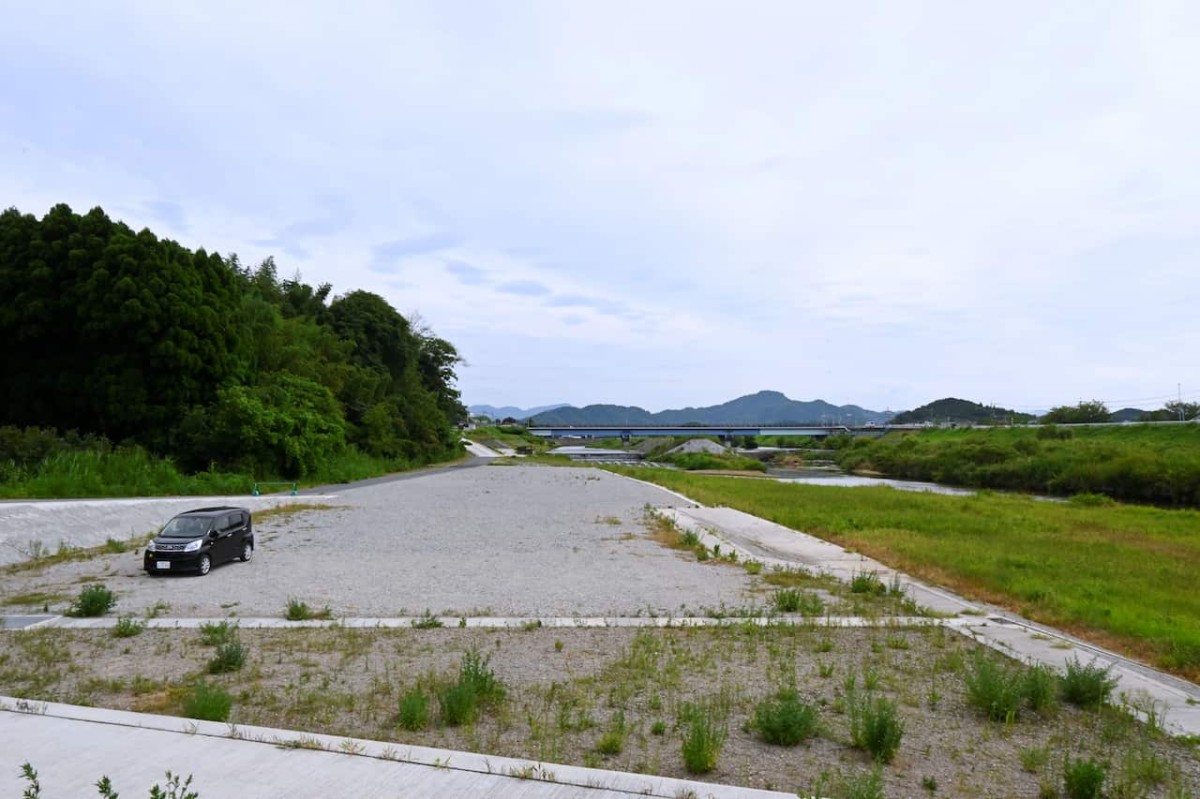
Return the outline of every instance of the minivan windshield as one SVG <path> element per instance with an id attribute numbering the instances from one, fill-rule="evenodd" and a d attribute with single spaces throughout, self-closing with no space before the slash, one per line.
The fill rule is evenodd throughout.
<path id="1" fill-rule="evenodd" d="M 177 517 L 168 522 L 159 535 L 166 538 L 193 538 L 203 535 L 209 526 L 209 520 L 204 518 L 186 517 Z"/>

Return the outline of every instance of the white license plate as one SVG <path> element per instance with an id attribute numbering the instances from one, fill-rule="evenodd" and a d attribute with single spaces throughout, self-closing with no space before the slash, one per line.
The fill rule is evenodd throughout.
<path id="1" fill-rule="evenodd" d="M 171 565 L 169 561 L 160 561 L 162 560 L 156 562 L 156 568 L 162 570 L 169 569 Z"/>

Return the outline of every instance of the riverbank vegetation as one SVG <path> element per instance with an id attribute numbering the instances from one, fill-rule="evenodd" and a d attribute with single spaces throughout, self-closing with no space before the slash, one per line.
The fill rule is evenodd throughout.
<path id="1" fill-rule="evenodd" d="M 872 471 L 892 477 L 966 486 L 1064 496 L 1088 493 L 1123 501 L 1174 507 L 1200 507 L 1200 424 L 1134 425 L 1106 427 L 1064 427 L 1048 426 L 983 430 L 949 429 L 885 435 L 879 438 L 833 439 L 838 464 L 848 471 Z"/>
<path id="2" fill-rule="evenodd" d="M 1200 573 L 1200 512 L 1120 504 L 1089 497 L 1061 503 L 987 492 L 964 497 L 899 491 L 884 487 L 839 488 L 699 475 L 660 469 L 616 470 L 679 492 L 703 504 L 732 507 L 850 548 L 925 580 L 1012 609 L 1036 621 L 1059 627 L 1195 680 L 1200 679 L 1200 593 L 1195 590 L 1196 574 Z"/>
<path id="3" fill-rule="evenodd" d="M 0 214 L 0 292 L 7 299 L 0 317 L 0 335 L 8 344 L 0 358 L 5 387 L 0 406 L 0 481 L 7 496 L 113 495 L 117 493 L 201 493 L 273 478 L 316 480 L 365 476 L 451 458 L 462 452 L 454 425 L 467 417 L 456 387 L 457 350 L 416 319 L 406 319 L 380 296 L 359 290 L 331 298 L 332 287 L 281 278 L 271 257 L 254 268 L 201 249 L 195 251 L 111 220 L 99 207 L 82 216 L 59 204 L 40 220 L 11 209 Z"/>

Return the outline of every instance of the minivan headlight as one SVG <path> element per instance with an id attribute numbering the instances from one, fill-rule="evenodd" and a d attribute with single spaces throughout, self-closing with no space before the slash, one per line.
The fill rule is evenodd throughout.
<path id="1" fill-rule="evenodd" d="M 197 539 L 187 543 L 184 548 L 183 552 L 193 552 L 197 551 L 201 548 L 203 541 L 202 539 Z"/>

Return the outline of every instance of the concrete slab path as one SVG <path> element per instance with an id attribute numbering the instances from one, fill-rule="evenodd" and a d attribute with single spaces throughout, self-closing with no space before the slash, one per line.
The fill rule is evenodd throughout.
<path id="1" fill-rule="evenodd" d="M 164 785 L 166 770 L 193 778 L 192 789 L 205 799 L 228 797 L 258 799 L 354 796 L 358 799 L 438 797 L 518 797 L 525 799 L 664 797 L 696 796 L 717 799 L 780 799 L 791 794 L 428 748 L 259 727 L 244 726 L 0 697 L 0 796 L 17 796 L 27 786 L 20 778 L 20 766 L 27 761 L 37 770 L 44 797 L 95 796 L 95 781 L 107 775 L 121 795 L 144 796 L 152 785 Z"/>

